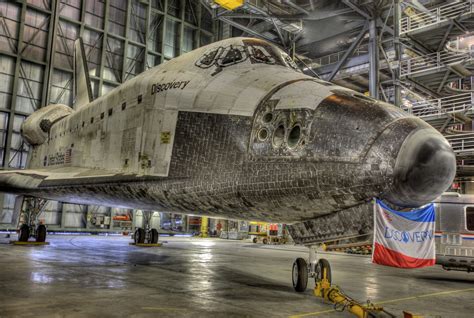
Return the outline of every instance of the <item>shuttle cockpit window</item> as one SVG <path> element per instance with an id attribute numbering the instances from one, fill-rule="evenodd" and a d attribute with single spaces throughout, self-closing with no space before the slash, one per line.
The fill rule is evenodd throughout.
<path id="1" fill-rule="evenodd" d="M 474 206 L 470 206 L 466 207 L 466 229 L 469 231 L 474 231 Z"/>
<path id="2" fill-rule="evenodd" d="M 233 46 L 231 45 L 230 47 L 226 48 L 219 58 L 217 60 L 217 64 L 222 67 L 224 67 L 240 63 L 244 61 L 248 58 L 247 52 L 245 51 L 244 47 L 240 46 Z"/>
<path id="3" fill-rule="evenodd" d="M 242 63 L 250 60 L 250 64 L 256 64 L 279 65 L 300 71 L 292 59 L 284 52 L 265 42 L 245 40 L 243 45 L 231 45 L 227 47 L 218 47 L 204 53 L 195 63 L 196 66 L 205 69 L 213 67 L 222 68 Z"/>
<path id="4" fill-rule="evenodd" d="M 249 53 L 250 57 L 252 63 L 263 63 L 272 65 L 276 63 L 276 59 L 269 53 L 267 49 L 261 46 L 255 46 L 249 45 L 248 48 Z"/>

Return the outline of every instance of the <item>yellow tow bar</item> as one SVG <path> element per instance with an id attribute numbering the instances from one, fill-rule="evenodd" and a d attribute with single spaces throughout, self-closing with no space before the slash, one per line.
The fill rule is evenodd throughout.
<path id="1" fill-rule="evenodd" d="M 316 286 L 314 290 L 314 295 L 322 298 L 334 304 L 334 309 L 337 311 L 342 311 L 346 310 L 351 313 L 360 318 L 377 317 L 381 316 L 383 313 L 389 316 L 396 317 L 384 310 L 383 307 L 377 306 L 369 301 L 365 304 L 362 304 L 350 297 L 340 290 L 340 288 L 334 285 L 331 285 L 331 277 L 329 263 L 327 260 L 320 260 L 318 263 L 318 272 Z"/>

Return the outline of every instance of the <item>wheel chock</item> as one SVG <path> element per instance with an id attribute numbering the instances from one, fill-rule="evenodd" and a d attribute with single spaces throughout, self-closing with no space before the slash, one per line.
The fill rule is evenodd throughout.
<path id="1" fill-rule="evenodd" d="M 164 244 L 160 243 L 154 243 L 156 244 L 148 243 L 137 243 L 131 242 L 133 243 L 129 243 L 129 245 L 132 245 L 140 247 L 160 247 Z"/>
<path id="2" fill-rule="evenodd" d="M 43 242 L 29 241 L 10 241 L 10 244 L 14 245 L 25 246 L 41 246 L 48 245 L 51 243 L 47 242 Z"/>

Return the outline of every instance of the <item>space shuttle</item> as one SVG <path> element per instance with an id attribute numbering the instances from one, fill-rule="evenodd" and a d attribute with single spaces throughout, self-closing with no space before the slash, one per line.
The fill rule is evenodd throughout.
<path id="1" fill-rule="evenodd" d="M 22 124 L 22 136 L 32 146 L 27 169 L 0 172 L 0 192 L 71 203 L 204 215 L 243 220 L 255 220 L 285 223 L 296 243 L 308 244 L 369 234 L 373 224 L 371 201 L 375 196 L 398 210 L 419 207 L 433 200 L 450 186 L 455 175 L 455 156 L 449 144 L 441 134 L 425 122 L 392 105 L 373 99 L 355 91 L 303 74 L 284 51 L 263 40 L 243 37 L 228 39 L 199 48 L 146 71 L 93 101 L 81 40 L 76 41 L 75 53 L 76 96 L 73 108 L 57 103 L 37 110 Z"/>

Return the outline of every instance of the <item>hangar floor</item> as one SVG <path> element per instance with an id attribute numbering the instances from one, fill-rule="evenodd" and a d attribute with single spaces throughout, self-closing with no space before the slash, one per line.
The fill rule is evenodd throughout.
<path id="1" fill-rule="evenodd" d="M 314 297 L 309 288 L 305 294 L 294 293 L 291 286 L 291 264 L 297 256 L 307 257 L 306 249 L 293 246 L 266 246 L 245 242 L 191 238 L 161 238 L 168 243 L 159 248 L 141 248 L 128 245 L 130 238 L 111 236 L 48 236 L 52 245 L 39 247 L 10 246 L 3 233 L 0 242 L 0 317 L 108 317 L 112 316 L 145 317 L 353 317 L 347 313 L 335 313 L 331 306 Z M 325 254 L 332 264 L 334 281 L 353 297 L 360 300 L 370 299 L 377 303 L 383 301 L 386 309 L 400 317 L 405 309 L 432 317 L 472 317 L 474 310 L 474 275 L 460 272 L 447 272 L 437 267 L 427 269 L 407 271 L 371 265 L 368 257 L 333 254 Z"/>

